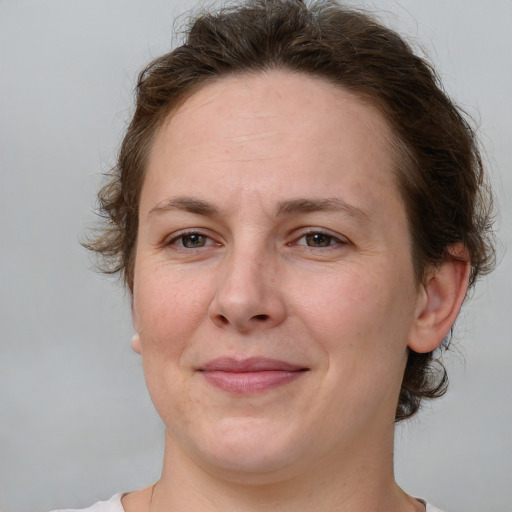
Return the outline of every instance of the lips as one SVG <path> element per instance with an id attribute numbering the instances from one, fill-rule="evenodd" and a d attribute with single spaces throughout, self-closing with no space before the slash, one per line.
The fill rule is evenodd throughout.
<path id="1" fill-rule="evenodd" d="M 309 369 L 304 367 L 280 360 L 259 357 L 239 360 L 232 358 L 220 358 L 210 361 L 203 366 L 199 370 L 209 384 L 228 392 L 239 394 L 243 394 L 261 392 L 285 385 L 303 376 Z"/>

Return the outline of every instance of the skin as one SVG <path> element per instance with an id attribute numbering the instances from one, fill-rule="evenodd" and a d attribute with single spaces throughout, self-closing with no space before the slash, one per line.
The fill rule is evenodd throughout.
<path id="1" fill-rule="evenodd" d="M 159 131 L 151 151 L 141 196 L 133 297 L 134 349 L 141 354 L 149 393 L 166 426 L 166 448 L 162 476 L 156 486 L 123 497 L 124 510 L 237 511 L 275 510 L 400 511 L 424 510 L 424 506 L 398 489 L 393 476 L 393 439 L 395 410 L 409 347 L 420 352 L 434 349 L 448 332 L 466 292 L 468 264 L 452 260 L 429 272 L 425 287 L 414 280 L 407 216 L 397 188 L 394 159 L 389 147 L 393 135 L 381 114 L 345 91 L 319 79 L 280 71 L 224 78 L 199 90 L 171 115 Z M 267 389 L 235 394 L 211 384 L 202 370 L 209 361 L 222 357 L 237 359 L 263 357 L 281 360 L 305 369 L 296 379 Z"/>

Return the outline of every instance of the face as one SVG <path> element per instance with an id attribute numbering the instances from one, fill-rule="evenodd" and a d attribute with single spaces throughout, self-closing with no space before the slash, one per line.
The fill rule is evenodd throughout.
<path id="1" fill-rule="evenodd" d="M 262 475 L 274 471 L 300 471 L 321 462 L 345 460 L 352 454 L 375 450 L 383 436 L 390 436 L 410 337 L 417 314 L 419 291 L 414 279 L 407 218 L 397 187 L 393 158 L 389 149 L 390 131 L 382 115 L 343 90 L 319 79 L 281 72 L 226 78 L 207 86 L 188 99 L 163 125 L 152 147 L 141 197 L 133 299 L 134 325 L 140 335 L 140 347 L 149 393 L 168 430 L 168 441 L 192 459 L 211 468 Z"/>

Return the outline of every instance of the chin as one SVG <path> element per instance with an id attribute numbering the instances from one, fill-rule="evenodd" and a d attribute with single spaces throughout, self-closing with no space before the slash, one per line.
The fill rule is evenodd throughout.
<path id="1" fill-rule="evenodd" d="M 201 436 L 202 440 L 194 445 L 197 457 L 214 470 L 221 470 L 229 480 L 250 483 L 263 483 L 267 480 L 275 481 L 275 475 L 283 471 L 288 471 L 295 461 L 304 460 L 300 448 L 310 446 L 310 439 L 301 439 L 299 434 L 290 431 L 289 425 L 277 424 L 267 419 L 241 418 L 229 418 L 217 424 L 214 428 L 207 428 L 207 436 Z"/>

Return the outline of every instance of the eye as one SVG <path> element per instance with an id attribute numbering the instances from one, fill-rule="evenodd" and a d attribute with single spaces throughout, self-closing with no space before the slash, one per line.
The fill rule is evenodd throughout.
<path id="1" fill-rule="evenodd" d="M 304 237 L 307 245 L 313 247 L 325 247 L 331 245 L 334 241 L 334 237 L 327 235 L 324 233 L 310 233 Z"/>
<path id="2" fill-rule="evenodd" d="M 184 247 L 189 248 L 193 248 L 202 247 L 206 245 L 207 241 L 206 237 L 198 233 L 193 233 L 185 235 L 180 237 L 181 243 Z"/>
<path id="3" fill-rule="evenodd" d="M 201 248 L 210 245 L 214 243 L 212 239 L 198 232 L 190 232 L 188 233 L 183 233 L 169 240 L 168 245 L 171 245 L 188 249 Z"/>
<path id="4" fill-rule="evenodd" d="M 321 248 L 338 245 L 342 244 L 343 245 L 347 243 L 347 241 L 335 236 L 328 233 L 323 232 L 319 231 L 313 231 L 306 234 L 297 240 L 296 245 L 302 245 L 307 246 L 313 248 Z"/>

